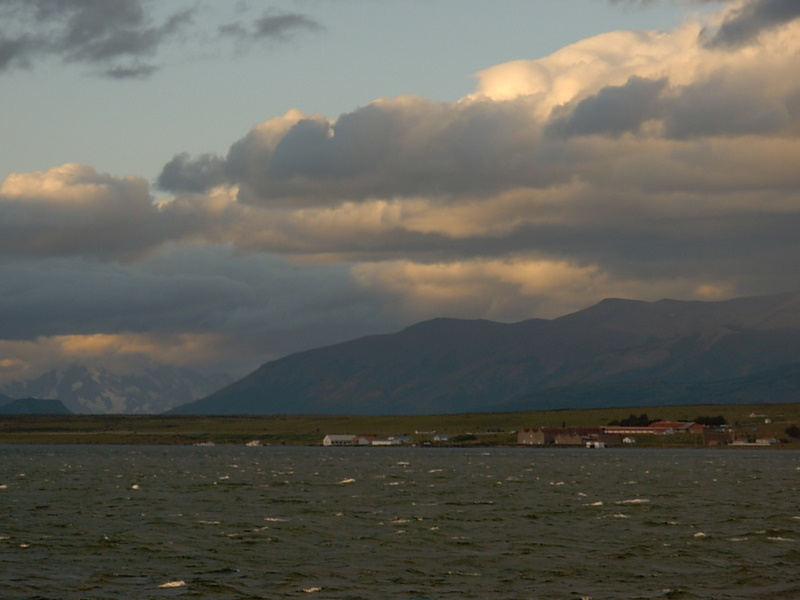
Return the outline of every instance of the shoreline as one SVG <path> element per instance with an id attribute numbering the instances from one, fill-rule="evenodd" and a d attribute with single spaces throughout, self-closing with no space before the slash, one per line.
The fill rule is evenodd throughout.
<path id="1" fill-rule="evenodd" d="M 733 428 L 735 437 L 751 439 L 773 437 L 786 443 L 770 444 L 705 446 L 701 434 L 639 435 L 633 448 L 692 448 L 721 447 L 735 449 L 800 449 L 800 438 L 792 438 L 784 432 L 791 425 L 800 424 L 800 403 L 785 404 L 705 405 L 613 408 L 436 415 L 365 416 L 359 415 L 0 415 L 0 445 L 35 444 L 192 445 L 198 444 L 284 446 L 320 446 L 326 434 L 372 435 L 376 437 L 405 436 L 410 442 L 400 446 L 451 447 L 517 447 L 517 431 L 525 428 L 546 427 L 582 427 L 605 424 L 632 414 L 646 413 L 654 418 L 693 421 L 700 415 L 722 415 Z M 432 441 L 432 433 L 449 435 L 449 441 Z"/>

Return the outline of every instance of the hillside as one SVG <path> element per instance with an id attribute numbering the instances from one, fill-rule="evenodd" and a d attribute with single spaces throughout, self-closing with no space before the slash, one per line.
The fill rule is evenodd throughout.
<path id="1" fill-rule="evenodd" d="M 782 392 L 783 398 L 768 398 L 793 371 L 780 370 L 800 361 L 800 293 L 712 302 L 605 300 L 585 310 L 551 320 L 535 319 L 509 325 L 480 320 L 436 319 L 420 323 L 395 334 L 373 336 L 296 354 L 263 365 L 255 372 L 209 396 L 171 411 L 178 414 L 432 414 L 549 408 L 703 402 L 709 393 L 719 402 L 740 397 L 749 401 L 795 401 L 793 382 Z"/>
<path id="2" fill-rule="evenodd" d="M 0 398 L 0 415 L 59 415 L 72 414 L 66 406 L 58 400 L 30 398 L 14 399 Z"/>

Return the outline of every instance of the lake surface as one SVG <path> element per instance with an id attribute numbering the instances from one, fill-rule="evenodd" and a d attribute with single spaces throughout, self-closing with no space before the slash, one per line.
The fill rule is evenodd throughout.
<path id="1" fill-rule="evenodd" d="M 0 598 L 31 600 L 190 598 L 217 599 L 305 598 L 310 599 L 635 599 L 643 598 L 728 599 L 800 598 L 800 452 L 731 450 L 334 448 L 258 447 L 0 446 Z"/>

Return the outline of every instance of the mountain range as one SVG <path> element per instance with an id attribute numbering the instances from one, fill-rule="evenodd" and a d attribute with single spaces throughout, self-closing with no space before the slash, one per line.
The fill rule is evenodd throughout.
<path id="1" fill-rule="evenodd" d="M 177 414 L 353 414 L 376 415 L 453 413 L 610 406 L 752 402 L 787 402 L 800 400 L 800 292 L 713 302 L 666 300 L 651 302 L 608 298 L 589 308 L 551 320 L 533 319 L 515 323 L 438 318 L 413 325 L 398 333 L 368 337 L 291 355 L 265 364 L 247 376 L 203 398 L 170 410 Z"/>
<path id="2" fill-rule="evenodd" d="M 48 399 L 28 398 L 12 399 L 4 395 L 0 394 L 0 415 L 27 414 L 25 415 L 38 414 L 55 415 L 72 414 L 61 401 Z"/>
<path id="3" fill-rule="evenodd" d="M 64 369 L 53 369 L 36 378 L 24 381 L 14 381 L 0 389 L 5 396 L 11 398 L 59 399 L 71 412 L 79 414 L 145 414 L 160 413 L 207 395 L 233 381 L 227 374 L 204 374 L 191 369 L 152 365 L 135 374 L 121 374 L 102 368 L 94 368 L 76 364 Z"/>

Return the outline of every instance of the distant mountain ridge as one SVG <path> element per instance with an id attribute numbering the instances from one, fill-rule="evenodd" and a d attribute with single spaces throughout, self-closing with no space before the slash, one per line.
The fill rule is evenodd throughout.
<path id="1" fill-rule="evenodd" d="M 119 374 L 106 369 L 88 367 L 76 364 L 62 370 L 52 370 L 36 378 L 25 381 L 15 381 L 2 388 L 2 393 L 13 398 L 29 397 L 59 399 L 74 414 L 149 414 L 160 413 L 204 396 L 231 382 L 231 378 L 224 374 L 204 374 L 188 369 L 154 365 L 136 374 Z"/>
<path id="2" fill-rule="evenodd" d="M 0 415 L 33 414 L 57 415 L 72 414 L 60 400 L 31 398 L 11 399 L 7 397 L 0 395 Z"/>
<path id="3" fill-rule="evenodd" d="M 377 335 L 291 355 L 265 364 L 246 377 L 202 399 L 177 408 L 170 412 L 193 414 L 424 414 L 605 406 L 703 402 L 706 397 L 734 396 L 736 385 L 757 397 L 749 401 L 771 401 L 763 395 L 776 387 L 767 379 L 787 377 L 779 369 L 800 362 L 800 293 L 793 293 L 715 302 L 664 300 L 652 302 L 608 298 L 587 309 L 552 320 L 535 319 L 509 324 L 481 320 L 435 319 L 413 325 L 395 334 Z M 781 397 L 800 398 L 786 390 Z"/>

